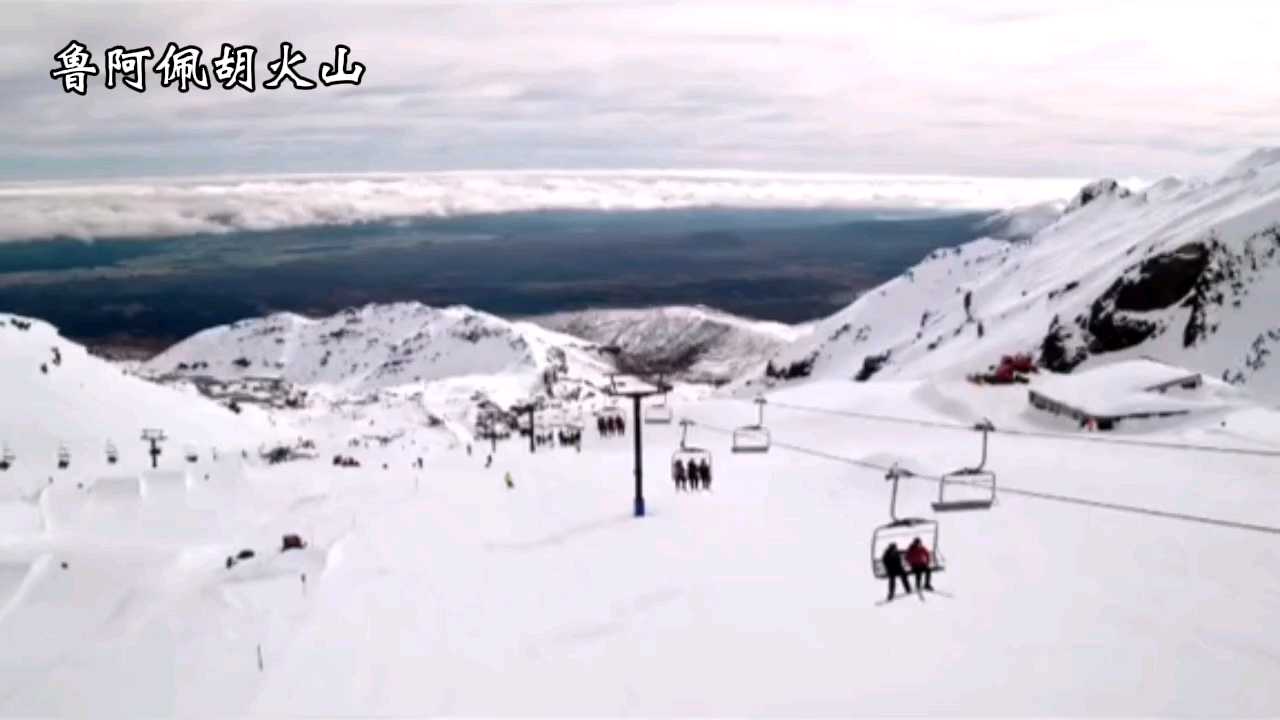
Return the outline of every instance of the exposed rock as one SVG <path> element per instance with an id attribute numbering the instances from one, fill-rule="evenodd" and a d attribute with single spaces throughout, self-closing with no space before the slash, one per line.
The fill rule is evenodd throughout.
<path id="1" fill-rule="evenodd" d="M 876 355 L 868 356 L 864 358 L 862 367 L 855 376 L 855 381 L 862 382 L 869 380 L 887 364 L 891 356 L 891 351 L 886 351 Z"/>
<path id="2" fill-rule="evenodd" d="M 1090 183 L 1082 188 L 1066 207 L 1064 214 L 1074 212 L 1103 196 L 1114 196 L 1118 198 L 1125 198 L 1132 195 L 1131 191 L 1121 186 L 1114 179 L 1106 178 Z"/>

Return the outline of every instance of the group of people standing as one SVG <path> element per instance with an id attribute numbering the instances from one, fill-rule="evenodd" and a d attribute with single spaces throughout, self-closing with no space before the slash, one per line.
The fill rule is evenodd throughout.
<path id="1" fill-rule="evenodd" d="M 677 459 L 673 461 L 673 478 L 676 490 L 681 491 L 689 490 L 693 491 L 710 489 L 711 481 L 711 469 L 708 461 L 705 457 L 700 459 L 690 458 L 687 463 Z"/>

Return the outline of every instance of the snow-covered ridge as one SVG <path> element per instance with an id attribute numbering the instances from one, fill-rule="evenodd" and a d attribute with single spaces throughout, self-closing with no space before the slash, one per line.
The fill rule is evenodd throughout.
<path id="1" fill-rule="evenodd" d="M 773 173 L 730 171 L 618 171 L 441 172 L 412 174 L 296 175 L 155 179 L 112 182 L 0 184 L 0 241 L 66 237 L 88 239 L 170 236 L 395 221 L 422 218 L 539 210 L 643 210 L 724 206 L 748 208 L 880 207 L 966 209 L 997 209 L 1068 197 L 1080 180 L 843 174 Z"/>
<path id="2" fill-rule="evenodd" d="M 255 448 L 273 435 L 262 415 L 249 408 L 239 414 L 195 394 L 157 385 L 125 373 L 120 367 L 89 354 L 83 347 L 61 337 L 54 327 L 41 321 L 0 313 L 0 394 L 8 411 L 0 414 L 0 441 L 18 455 L 17 462 L 27 467 L 51 468 L 59 445 L 68 448 L 74 464 L 88 457 L 101 464 L 108 440 L 140 455 L 142 428 L 161 428 L 170 437 L 170 452 L 177 453 L 183 445 Z"/>
<path id="3" fill-rule="evenodd" d="M 501 375 L 520 378 L 531 385 L 541 380 L 541 371 L 571 353 L 577 361 L 600 368 L 604 365 L 590 359 L 588 343 L 543 329 L 529 323 L 515 323 L 462 306 L 435 308 L 412 302 L 355 307 L 328 317 L 313 319 L 292 313 L 278 313 L 205 330 L 175 345 L 143 365 L 146 372 L 158 375 L 207 375 L 220 378 L 273 377 L 306 387 L 329 387 L 349 393 L 470 376 Z"/>
<path id="4" fill-rule="evenodd" d="M 693 382 L 718 382 L 729 381 L 757 367 L 780 348 L 804 335 L 809 329 L 773 322 L 750 320 L 702 306 L 670 306 L 660 308 L 592 310 L 554 314 L 533 319 L 540 325 L 602 344 L 620 348 L 624 361 L 634 363 L 638 369 L 656 370 Z"/>
<path id="5" fill-rule="evenodd" d="M 1280 395 L 1280 367 L 1268 359 L 1280 336 L 1275 308 L 1280 306 L 1280 151 L 1259 151 L 1209 183 L 1168 178 L 1138 193 L 1110 180 L 1091 183 L 1078 193 L 1062 216 L 1024 242 L 1010 243 L 987 239 L 936 252 L 903 275 L 867 293 L 771 359 L 768 374 L 774 377 L 908 378 L 955 377 L 985 370 L 1006 354 L 1029 352 L 1045 367 L 1061 371 L 1145 355 L 1203 372 L 1272 396 Z"/>

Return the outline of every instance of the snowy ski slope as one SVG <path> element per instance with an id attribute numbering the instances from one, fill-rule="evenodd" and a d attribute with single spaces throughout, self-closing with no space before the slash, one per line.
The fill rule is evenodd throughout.
<path id="1" fill-rule="evenodd" d="M 1275 528 L 1280 440 L 1276 414 L 1234 390 L 1217 408 L 1131 434 L 1055 437 L 1065 429 L 1027 409 L 1024 388 L 981 388 L 943 380 L 857 383 L 832 379 L 775 391 L 766 418 L 776 444 L 768 455 L 731 455 L 725 431 L 754 419 L 749 402 L 676 395 L 676 415 L 695 420 L 690 440 L 714 452 L 713 492 L 677 495 L 666 471 L 680 432 L 676 426 L 644 426 L 649 517 L 632 519 L 631 437 L 602 439 L 589 429 L 583 448 L 529 451 L 521 441 L 504 442 L 486 470 L 487 448 L 424 442 L 422 435 L 351 450 L 345 436 L 372 419 L 376 431 L 405 421 L 371 403 L 356 422 L 309 427 L 319 458 L 273 466 L 229 452 L 188 465 L 173 451 L 148 473 L 141 443 L 124 446 L 119 466 L 76 461 L 62 474 L 27 452 L 0 480 L 23 496 L 4 500 L 0 568 L 0 713 L 31 715 L 395 715 L 408 714 L 773 715 L 930 713 L 979 714 L 1270 714 L 1280 711 L 1274 626 L 1280 619 L 1280 541 L 1267 531 L 1145 514 L 1144 509 Z M 978 435 L 962 428 L 981 416 L 996 422 L 991 465 L 1001 476 L 1001 499 L 991 511 L 941 517 L 940 546 L 949 566 L 934 582 L 943 593 L 877 605 L 885 590 L 870 574 L 870 533 L 889 518 L 882 467 L 896 461 L 927 475 L 976 462 Z M 95 378 L 98 397 L 66 392 L 67 414 L 86 417 L 84 454 L 98 446 L 90 431 L 113 420 L 89 414 L 92 407 L 171 411 L 177 438 L 182 416 L 234 421 L 217 440 L 231 444 L 245 419 L 215 406 L 203 417 L 201 400 L 117 374 Z M 904 480 L 900 511 L 928 516 L 936 483 Z M 1247 448 L 1261 454 L 1231 454 L 1140 445 L 1089 445 L 1100 438 Z M 21 355 L 6 341 L 5 369 L 31 362 L 53 334 L 47 330 Z M 61 371 L 107 368 L 68 347 Z M 310 544 L 305 551 L 278 552 L 284 533 L 300 533 Z M 339 451 L 359 456 L 361 468 L 334 468 L 328 458 Z M 281 433 L 297 430 L 298 413 L 274 412 Z M 227 570 L 224 560 L 245 547 L 257 556 Z M 909 425 L 840 413 L 919 419 L 926 425 Z M 1077 504 L 1072 499 L 1114 504 L 1128 510 Z"/>
<path id="2" fill-rule="evenodd" d="M 1045 365 L 1061 371 L 1147 355 L 1240 384 L 1273 399 L 1280 391 L 1279 366 L 1266 360 L 1280 337 L 1275 311 L 1280 298 L 1280 150 L 1260 150 L 1235 164 L 1212 183 L 1168 178 L 1137 194 L 1106 180 L 1086 187 L 1059 218 L 1026 241 L 1010 243 L 986 239 L 934 253 L 902 276 L 866 294 L 773 358 L 774 374 L 820 378 L 954 378 L 986 370 L 1006 354 L 1029 352 Z"/>

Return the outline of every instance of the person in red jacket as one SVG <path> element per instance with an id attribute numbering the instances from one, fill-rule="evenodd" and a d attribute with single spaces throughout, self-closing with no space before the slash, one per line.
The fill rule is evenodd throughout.
<path id="1" fill-rule="evenodd" d="M 916 588 L 920 591 L 933 590 L 931 583 L 931 552 L 923 545 L 922 540 L 918 537 L 913 539 L 906 552 L 907 562 L 914 576 Z"/>

